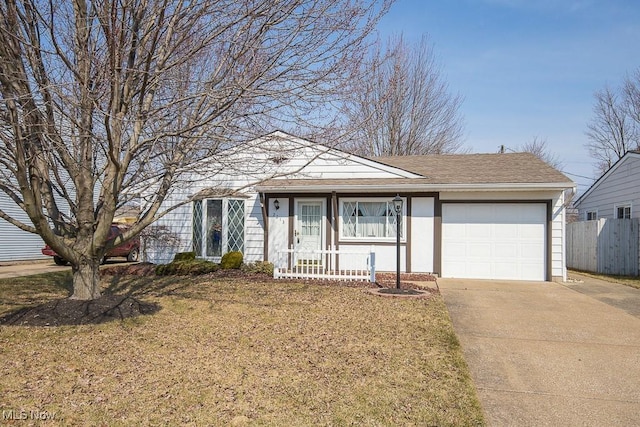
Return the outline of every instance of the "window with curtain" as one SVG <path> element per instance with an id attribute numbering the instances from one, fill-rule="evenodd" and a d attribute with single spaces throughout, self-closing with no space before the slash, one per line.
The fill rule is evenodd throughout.
<path id="1" fill-rule="evenodd" d="M 215 258 L 220 257 L 225 253 L 232 251 L 244 252 L 245 210 L 245 200 L 225 199 L 194 200 L 193 207 L 192 223 L 193 237 L 193 249 L 197 256 L 202 257 Z"/>
<path id="2" fill-rule="evenodd" d="M 341 237 L 345 238 L 364 239 L 391 239 L 396 237 L 396 228 L 397 218 L 391 201 L 348 201 L 346 200 L 341 202 Z M 403 234 L 402 228 L 403 224 L 401 219 L 400 228 L 401 238 Z"/>

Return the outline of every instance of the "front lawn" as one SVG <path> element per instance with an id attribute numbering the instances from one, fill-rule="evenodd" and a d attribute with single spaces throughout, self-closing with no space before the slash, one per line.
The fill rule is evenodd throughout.
<path id="1" fill-rule="evenodd" d="M 278 281 L 263 278 L 165 277 L 105 277 L 105 287 L 120 293 L 129 292 L 142 301 L 160 306 L 154 314 L 95 325 L 45 327 L 23 326 L 0 326 L 1 375 L 0 406 L 5 422 L 9 416 L 53 415 L 55 419 L 38 425 L 296 425 L 484 425 L 484 421 L 476 394 L 444 303 L 439 295 L 427 300 L 404 300 L 377 297 L 364 292 L 363 288 Z M 0 281 L 0 316 L 14 310 L 68 295 L 69 275 L 57 274 Z"/>

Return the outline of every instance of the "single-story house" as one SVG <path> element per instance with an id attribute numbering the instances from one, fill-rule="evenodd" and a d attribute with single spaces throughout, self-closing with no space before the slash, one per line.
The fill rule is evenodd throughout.
<path id="1" fill-rule="evenodd" d="M 396 271 L 397 242 L 396 227 L 400 227 L 400 269 L 404 272 L 434 273 L 442 277 L 546 281 L 566 279 L 565 254 L 565 190 L 574 188 L 574 183 L 560 172 L 528 153 L 431 155 L 419 156 L 363 158 L 278 131 L 252 141 L 249 149 L 237 154 L 236 161 L 224 160 L 224 165 L 203 164 L 199 172 L 193 172 L 165 203 L 175 205 L 188 200 L 155 223 L 149 233 L 152 237 L 157 230 L 158 238 L 147 238 L 143 246 L 145 260 L 158 263 L 169 262 L 176 252 L 195 251 L 198 256 L 216 261 L 226 252 L 236 250 L 243 252 L 246 261 L 270 261 L 286 270 L 301 262 L 295 251 L 335 250 L 331 257 L 346 253 L 367 252 L 375 254 L 376 271 Z M 395 214 L 393 200 L 398 195 L 402 201 L 400 216 Z M 315 260 L 316 267 L 323 268 L 324 260 Z M 209 177 L 205 170 L 218 171 Z"/>
<path id="2" fill-rule="evenodd" d="M 602 218 L 620 219 L 629 218 L 640 218 L 640 151 L 629 151 L 622 157 L 598 179 L 594 183 L 594 184 L 573 203 L 578 210 L 578 219 L 583 220 L 596 220 Z"/>

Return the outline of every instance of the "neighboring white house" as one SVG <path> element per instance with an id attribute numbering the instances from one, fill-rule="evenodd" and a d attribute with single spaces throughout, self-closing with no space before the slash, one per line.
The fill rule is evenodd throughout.
<path id="1" fill-rule="evenodd" d="M 240 250 L 247 261 L 282 262 L 284 252 L 291 248 L 315 250 L 331 248 L 346 252 L 374 251 L 377 271 L 396 271 L 396 218 L 391 200 L 399 194 L 403 202 L 401 222 L 401 271 L 435 273 L 443 277 L 531 280 L 566 280 L 564 191 L 575 187 L 571 180 L 533 155 L 524 153 L 446 155 L 391 157 L 368 159 L 333 149 L 281 132 L 275 132 L 252 142 L 249 152 L 238 153 L 232 171 L 212 161 L 202 163 L 201 173 L 192 173 L 167 200 L 165 207 L 183 204 L 152 225 L 150 235 L 162 236 L 156 239 L 147 238 L 144 244 L 145 260 L 158 263 L 169 262 L 176 252 L 195 251 L 198 256 L 216 261 L 227 251 Z M 290 265 L 297 261 L 284 257 Z M 238 172 L 243 163 L 246 172 Z"/>
<path id="2" fill-rule="evenodd" d="M 41 253 L 44 244 L 39 235 L 27 232 L 0 218 L 0 262 L 9 262 L 21 260 L 30 260 L 48 258 Z M 26 224 L 32 225 L 26 213 L 5 194 L 0 192 L 0 205 L 5 213 L 16 219 L 20 220 Z"/>
<path id="3" fill-rule="evenodd" d="M 640 151 L 629 151 L 621 158 L 606 172 L 583 194 L 575 201 L 574 205 L 578 210 L 579 220 L 594 220 L 602 218 L 612 218 L 616 219 L 629 218 L 640 218 Z"/>

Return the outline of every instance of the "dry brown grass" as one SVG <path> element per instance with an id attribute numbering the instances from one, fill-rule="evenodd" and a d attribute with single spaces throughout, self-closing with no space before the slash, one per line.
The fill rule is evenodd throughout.
<path id="1" fill-rule="evenodd" d="M 356 288 L 264 280 L 188 278 L 111 277 L 105 279 L 105 288 L 134 294 L 137 298 L 160 305 L 162 310 L 152 315 L 98 325 L 50 327 L 0 326 L 1 375 L 0 408 L 4 414 L 35 411 L 55 413 L 55 421 L 39 425 L 291 425 L 480 425 L 484 423 L 477 397 L 443 301 L 438 295 L 428 300 L 404 300 L 375 297 Z M 67 278 L 43 276 L 27 279 L 0 281 L 0 315 L 21 306 L 68 295 Z"/>

